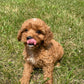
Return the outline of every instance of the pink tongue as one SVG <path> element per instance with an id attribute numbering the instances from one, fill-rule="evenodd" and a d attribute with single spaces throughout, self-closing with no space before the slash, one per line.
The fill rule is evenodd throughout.
<path id="1" fill-rule="evenodd" d="M 36 45 L 36 40 L 34 39 L 29 39 L 28 41 L 27 39 L 27 44 L 32 44 Z"/>

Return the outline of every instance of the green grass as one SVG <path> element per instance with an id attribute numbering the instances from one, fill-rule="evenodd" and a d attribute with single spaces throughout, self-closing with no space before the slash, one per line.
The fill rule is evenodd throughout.
<path id="1" fill-rule="evenodd" d="M 54 75 L 54 84 L 84 84 L 84 0 L 0 0 L 0 84 L 20 84 L 19 81 L 20 77 L 21 79 L 23 68 L 23 62 L 24 64 L 22 53 L 24 47 L 23 44 L 18 42 L 17 39 L 17 33 L 20 28 L 22 23 L 27 19 L 35 17 L 40 18 L 46 22 L 51 28 L 51 29 L 54 34 L 54 39 L 60 43 L 62 44 L 65 53 L 61 62 L 61 66 L 60 68 L 56 68 L 55 66 L 53 77 Z M 41 76 L 39 80 L 36 81 L 41 81 L 44 82 L 43 79 L 43 75 L 40 73 Z M 39 83 L 35 83 L 35 81 L 31 80 L 31 84 L 37 84 Z"/>

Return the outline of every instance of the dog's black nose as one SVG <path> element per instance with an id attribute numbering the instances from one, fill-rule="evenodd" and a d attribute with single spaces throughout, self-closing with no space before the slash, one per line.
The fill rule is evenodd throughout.
<path id="1" fill-rule="evenodd" d="M 32 38 L 33 37 L 29 36 L 28 35 L 27 40 L 32 39 Z"/>

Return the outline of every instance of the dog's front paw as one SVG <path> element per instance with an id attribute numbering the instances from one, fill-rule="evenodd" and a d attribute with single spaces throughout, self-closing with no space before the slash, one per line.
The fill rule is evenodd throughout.
<path id="1" fill-rule="evenodd" d="M 29 84 L 29 81 L 27 77 L 22 77 L 20 80 L 21 84 Z"/>

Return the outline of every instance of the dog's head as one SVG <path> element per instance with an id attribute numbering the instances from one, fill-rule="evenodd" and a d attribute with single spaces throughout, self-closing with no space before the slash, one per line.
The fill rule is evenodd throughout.
<path id="1" fill-rule="evenodd" d="M 47 26 L 45 22 L 40 19 L 36 18 L 31 18 L 33 19 L 30 19 L 26 21 L 23 23 L 21 28 L 18 33 L 18 37 L 17 35 L 18 40 L 23 42 L 24 43 L 30 48 L 31 46 L 31 48 L 39 46 L 43 46 L 44 44 L 44 46 L 48 45 L 53 37 L 53 36 L 52 32 L 51 32 L 49 27 Z"/>

